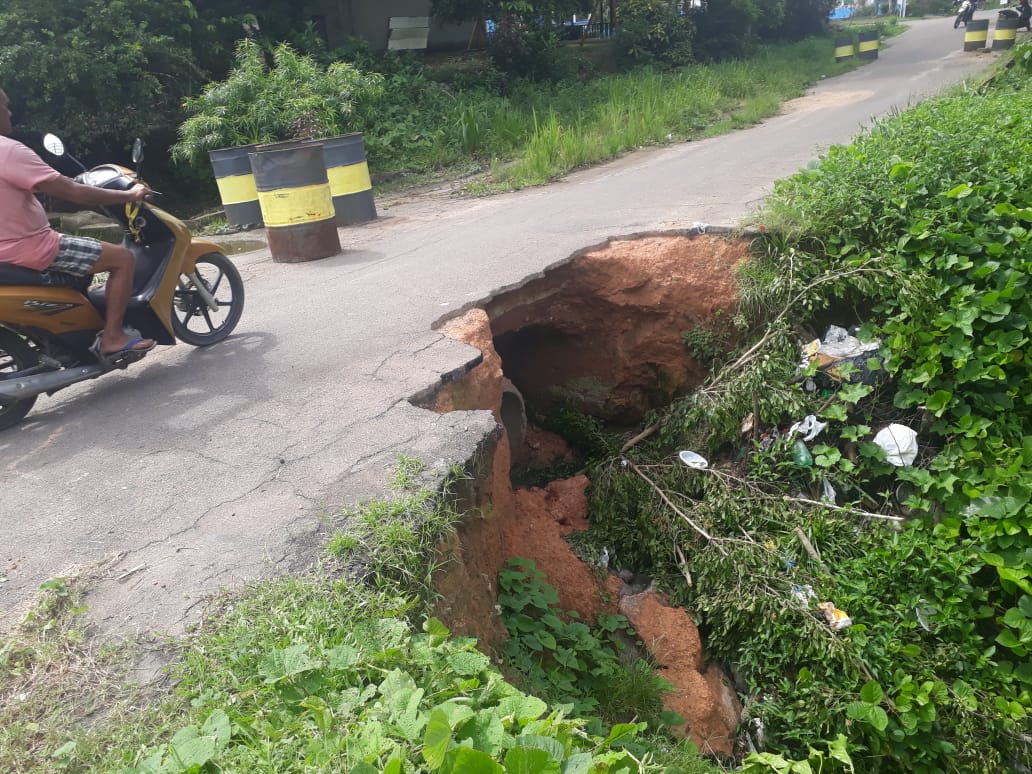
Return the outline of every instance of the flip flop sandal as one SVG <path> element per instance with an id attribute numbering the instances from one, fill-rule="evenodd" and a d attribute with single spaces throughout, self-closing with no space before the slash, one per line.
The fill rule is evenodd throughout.
<path id="1" fill-rule="evenodd" d="M 154 341 L 149 346 L 141 348 L 134 348 L 138 344 L 147 340 L 141 337 L 134 337 L 122 349 L 111 352 L 105 352 L 101 350 L 102 334 L 98 334 L 89 350 L 103 366 L 112 366 L 126 364 L 139 360 L 156 345 Z"/>

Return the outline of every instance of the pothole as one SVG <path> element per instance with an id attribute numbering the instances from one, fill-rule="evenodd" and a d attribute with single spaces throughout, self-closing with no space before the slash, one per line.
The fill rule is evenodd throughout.
<path id="1" fill-rule="evenodd" d="M 254 251 L 265 248 L 267 244 L 264 240 L 258 239 L 235 239 L 233 240 L 221 240 L 218 244 L 224 250 L 227 255 L 235 255 Z"/>
<path id="2" fill-rule="evenodd" d="M 567 261 L 437 326 L 445 334 L 479 349 L 484 359 L 463 377 L 443 385 L 423 406 L 439 411 L 480 409 L 492 411 L 502 431 L 485 452 L 475 484 L 480 515 L 464 524 L 448 549 L 454 559 L 439 576 L 440 613 L 454 630 L 496 645 L 505 634 L 493 609 L 498 570 L 512 556 L 532 560 L 558 592 L 563 610 L 575 610 L 586 619 L 602 613 L 622 613 L 630 620 L 673 689 L 665 703 L 687 721 L 679 731 L 690 737 L 702 751 L 718 755 L 732 755 L 741 708 L 729 680 L 718 666 L 707 663 L 698 630 L 683 609 L 673 607 L 630 567 L 610 566 L 607 572 L 578 558 L 566 536 L 587 529 L 591 517 L 586 492 L 589 482 L 563 440 L 528 421 L 528 405 L 536 415 L 568 407 L 614 426 L 636 425 L 651 411 L 692 390 L 706 377 L 706 365 L 695 360 L 685 342 L 692 332 L 724 327 L 737 306 L 735 267 L 750 254 L 750 236 L 653 234 L 616 240 L 578 252 Z M 568 469 L 571 475 L 553 481 L 520 481 L 513 473 L 544 468 Z"/>

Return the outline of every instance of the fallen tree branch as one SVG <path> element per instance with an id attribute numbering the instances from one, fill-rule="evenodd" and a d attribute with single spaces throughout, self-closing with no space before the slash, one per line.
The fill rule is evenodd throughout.
<path id="1" fill-rule="evenodd" d="M 838 506 L 830 503 L 799 497 L 783 496 L 783 501 L 796 502 L 816 506 L 827 509 L 859 515 L 871 518 L 900 522 L 905 521 L 902 517 L 880 514 L 853 508 Z"/>
<path id="2" fill-rule="evenodd" d="M 640 442 L 648 438 L 659 429 L 660 425 L 657 423 L 650 426 L 630 439 L 621 447 L 620 452 L 622 454 Z"/>
<path id="3" fill-rule="evenodd" d="M 712 544 L 726 557 L 727 553 L 719 543 L 700 526 L 693 521 L 688 515 L 674 504 L 665 491 L 653 482 L 636 464 L 629 460 L 626 461 L 629 467 L 633 470 L 655 490 L 669 507 L 683 519 L 699 534 Z"/>

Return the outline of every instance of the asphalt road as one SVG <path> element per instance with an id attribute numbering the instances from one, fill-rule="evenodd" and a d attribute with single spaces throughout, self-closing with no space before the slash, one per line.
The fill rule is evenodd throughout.
<path id="1" fill-rule="evenodd" d="M 748 215 L 776 179 L 789 175 L 830 145 L 847 142 L 873 119 L 974 74 L 993 61 L 990 55 L 962 54 L 963 33 L 943 18 L 911 23 L 908 32 L 887 42 L 877 62 L 819 85 L 780 115 L 758 126 L 718 138 L 641 151 L 543 188 L 471 201 L 440 195 L 395 202 L 373 224 L 341 231 L 342 255 L 306 264 L 277 264 L 263 250 L 237 257 L 248 290 L 244 317 L 233 338 L 205 351 L 182 345 L 157 351 L 129 370 L 42 399 L 24 424 L 0 437 L 0 606 L 0 622 L 9 626 L 31 602 L 40 583 L 77 567 L 93 568 L 100 580 L 87 603 L 102 631 L 126 634 L 179 630 L 198 616 L 204 595 L 221 587 L 304 565 L 314 557 L 325 515 L 338 506 L 381 493 L 397 454 L 417 455 L 437 466 L 466 461 L 494 423 L 488 412 L 459 412 L 441 416 L 411 406 L 407 399 L 478 356 L 475 351 L 431 331 L 435 319 L 517 283 L 589 245 L 634 232 L 687 228 L 697 222 L 733 225 Z"/>

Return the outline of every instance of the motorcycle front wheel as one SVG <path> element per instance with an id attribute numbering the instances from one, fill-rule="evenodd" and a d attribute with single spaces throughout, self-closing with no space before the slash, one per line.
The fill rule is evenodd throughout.
<path id="1" fill-rule="evenodd" d="M 244 292 L 242 279 L 235 265 L 222 253 L 209 253 L 197 258 L 195 271 L 190 275 L 181 275 L 173 299 L 172 327 L 178 339 L 194 346 L 208 346 L 223 340 L 233 331 L 240 319 L 243 310 Z M 218 308 L 213 310 L 202 296 L 202 289 L 214 299 Z"/>
<path id="2" fill-rule="evenodd" d="M 25 340 L 11 331 L 0 328 L 0 381 L 17 378 L 17 373 L 39 365 L 39 359 L 36 353 Z M 6 400 L 0 396 L 0 430 L 5 430 L 19 423 L 31 409 L 36 401 L 36 396 L 17 400 Z"/>

